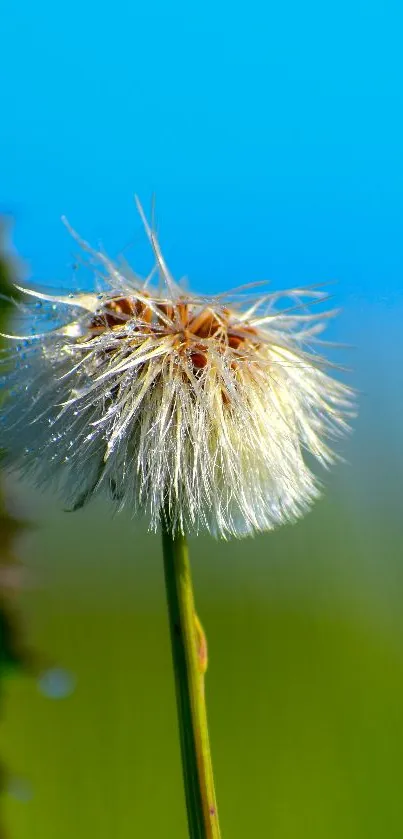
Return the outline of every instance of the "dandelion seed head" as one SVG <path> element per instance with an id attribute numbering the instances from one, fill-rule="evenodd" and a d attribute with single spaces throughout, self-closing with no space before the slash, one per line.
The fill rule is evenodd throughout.
<path id="1" fill-rule="evenodd" d="M 8 396 L 0 428 L 8 464 L 33 477 L 39 485 L 55 485 L 74 510 L 82 506 L 97 492 L 106 489 L 119 509 L 126 505 L 135 514 L 146 515 L 151 529 L 157 529 L 163 510 L 174 532 L 196 533 L 204 529 L 220 537 L 242 536 L 271 528 L 304 515 L 320 492 L 319 483 L 308 463 L 313 458 L 326 466 L 334 460 L 332 441 L 347 430 L 353 401 L 350 389 L 329 374 L 316 346 L 330 312 L 320 315 L 306 309 L 306 302 L 323 302 L 326 296 L 320 288 L 298 289 L 283 294 L 263 292 L 260 284 L 213 297 L 189 293 L 173 280 L 161 253 L 160 246 L 139 208 L 155 255 L 155 268 L 145 280 L 113 263 L 106 255 L 77 238 L 103 287 L 93 292 L 73 292 L 63 297 L 23 288 L 28 303 L 16 303 L 21 332 L 0 355 L 0 373 Z"/>

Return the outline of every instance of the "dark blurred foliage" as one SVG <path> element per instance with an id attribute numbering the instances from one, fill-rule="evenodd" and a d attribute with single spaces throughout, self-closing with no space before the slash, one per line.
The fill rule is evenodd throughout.
<path id="1" fill-rule="evenodd" d="M 0 680 L 10 668 L 22 666 L 24 661 L 20 640 L 16 641 L 19 634 L 17 628 L 18 622 L 10 603 L 10 594 L 19 586 L 20 574 L 18 570 L 18 564 L 15 553 L 15 544 L 17 536 L 27 525 L 9 512 L 3 492 L 0 489 Z M 17 292 L 13 285 L 16 270 L 7 248 L 7 233 L 5 221 L 0 219 L 0 333 L 5 331 L 13 306 L 12 298 L 17 296 Z M 0 336 L 0 350 L 2 346 L 3 340 Z"/>
<path id="2" fill-rule="evenodd" d="M 27 524 L 9 511 L 4 492 L 0 486 L 0 703 L 3 703 L 4 687 L 4 679 L 11 673 L 20 669 L 30 669 L 31 657 L 26 645 L 17 607 L 14 602 L 16 594 L 21 586 L 22 572 L 16 554 L 16 541 L 19 534 L 26 529 Z M 5 332 L 13 307 L 12 296 L 15 300 L 18 294 L 13 285 L 13 279 L 16 273 L 16 268 L 7 250 L 7 231 L 5 222 L 0 219 L 0 332 Z M 7 769 L 0 760 L 0 792 L 7 784 Z M 4 836 L 0 826 L 0 837 Z M 0 349 L 3 343 L 0 337 Z"/>

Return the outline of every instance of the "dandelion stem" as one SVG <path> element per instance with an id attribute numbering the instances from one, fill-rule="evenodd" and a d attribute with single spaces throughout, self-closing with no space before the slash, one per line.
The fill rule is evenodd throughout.
<path id="1" fill-rule="evenodd" d="M 188 550 L 185 537 L 179 534 L 172 537 L 167 520 L 163 516 L 163 551 L 166 589 L 175 680 L 181 751 L 189 832 L 190 839 L 220 839 L 220 835 L 209 741 L 204 686 L 204 676 L 207 665 L 207 648 L 204 633 L 195 611 Z"/>

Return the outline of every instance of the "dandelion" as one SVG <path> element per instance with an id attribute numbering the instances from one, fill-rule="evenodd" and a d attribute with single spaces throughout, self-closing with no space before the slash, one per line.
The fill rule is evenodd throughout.
<path id="1" fill-rule="evenodd" d="M 134 514 L 145 515 L 152 530 L 163 529 L 166 578 L 181 725 L 185 733 L 182 742 L 190 831 L 192 837 L 219 837 L 204 705 L 205 638 L 194 611 L 185 536 L 205 530 L 218 537 L 244 536 L 273 528 L 304 515 L 321 490 L 312 468 L 314 458 L 326 467 L 335 459 L 331 443 L 347 430 L 352 401 L 351 390 L 328 374 L 328 366 L 318 350 L 324 343 L 319 337 L 331 312 L 319 313 L 307 309 L 306 302 L 322 303 L 327 295 L 317 286 L 283 293 L 263 292 L 261 284 L 252 284 L 214 297 L 187 292 L 171 276 L 155 235 L 137 204 L 155 256 L 155 267 L 145 280 L 96 251 L 74 234 L 98 277 L 99 290 L 54 296 L 29 289 L 20 289 L 31 302 L 16 304 L 22 331 L 3 355 L 4 379 L 10 398 L 2 419 L 2 444 L 8 449 L 7 462 L 32 476 L 39 484 L 57 486 L 73 510 L 81 507 L 96 493 L 106 488 L 119 509 L 126 505 Z"/>
<path id="2" fill-rule="evenodd" d="M 285 296 L 292 301 L 288 308 L 277 310 L 280 293 L 256 294 L 250 301 L 250 289 L 215 297 L 187 294 L 174 282 L 163 259 L 155 235 L 145 223 L 154 251 L 161 283 L 152 289 L 151 276 L 144 282 L 132 274 L 120 271 L 104 254 L 92 252 L 85 243 L 81 243 L 97 265 L 104 287 L 102 293 L 76 293 L 56 297 L 25 289 L 34 306 L 19 307 L 20 315 L 30 321 L 28 331 L 3 358 L 3 367 L 13 366 L 6 379 L 13 396 L 3 416 L 2 440 L 12 461 L 44 485 L 57 484 L 73 508 L 78 508 L 105 486 L 120 507 L 127 505 L 132 512 L 146 514 L 152 529 L 158 528 L 162 508 L 167 511 L 173 532 L 196 533 L 204 529 L 217 536 L 242 536 L 271 528 L 302 516 L 318 494 L 318 482 L 306 460 L 306 452 L 326 465 L 334 458 L 328 442 L 346 429 L 346 413 L 351 397 L 348 389 L 325 372 L 324 360 L 310 350 L 323 327 L 323 315 L 304 313 L 301 297 L 321 301 L 325 294 L 319 289 L 294 290 Z"/>

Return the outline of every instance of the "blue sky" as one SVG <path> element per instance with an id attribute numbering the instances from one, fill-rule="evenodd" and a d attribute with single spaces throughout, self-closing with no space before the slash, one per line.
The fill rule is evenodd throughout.
<path id="1" fill-rule="evenodd" d="M 74 248 L 59 220 L 64 212 L 78 232 L 95 244 L 101 241 L 113 256 L 133 241 L 126 255 L 141 269 L 148 266 L 132 195 L 137 192 L 148 209 L 152 194 L 156 193 L 158 227 L 164 252 L 175 276 L 188 275 L 194 287 L 211 291 L 266 277 L 280 287 L 337 278 L 337 298 L 346 308 L 373 316 L 372 306 L 401 305 L 403 281 L 402 212 L 403 208 L 401 8 L 400 2 L 314 2 L 197 4 L 181 2 L 142 4 L 117 0 L 112 4 L 72 1 L 68 4 L 22 0 L 2 8 L 0 180 L 0 208 L 15 217 L 15 243 L 29 264 L 33 279 L 52 284 L 70 282 Z"/>
<path id="2" fill-rule="evenodd" d="M 126 256 L 139 271 L 148 271 L 152 261 L 132 199 L 136 191 L 147 209 L 155 192 L 160 242 L 174 276 L 186 275 L 198 291 L 222 291 L 244 282 L 269 278 L 276 289 L 336 279 L 332 293 L 343 314 L 330 324 L 330 337 L 353 345 L 353 349 L 334 356 L 353 370 L 346 378 L 359 392 L 359 414 L 351 440 L 342 447 L 349 465 L 342 472 L 349 498 L 354 486 L 362 509 L 378 509 L 380 502 L 396 511 L 396 522 L 400 524 L 400 495 L 403 442 L 403 139 L 402 6 L 400 0 L 341 0 L 337 2 L 228 3 L 137 3 L 117 0 L 112 4 L 20 0 L 3 4 L 1 16 L 0 91 L 0 209 L 14 217 L 14 239 L 32 281 L 52 285 L 85 284 L 72 270 L 76 249 L 60 220 L 63 213 L 82 236 L 116 256 L 130 243 Z"/>

